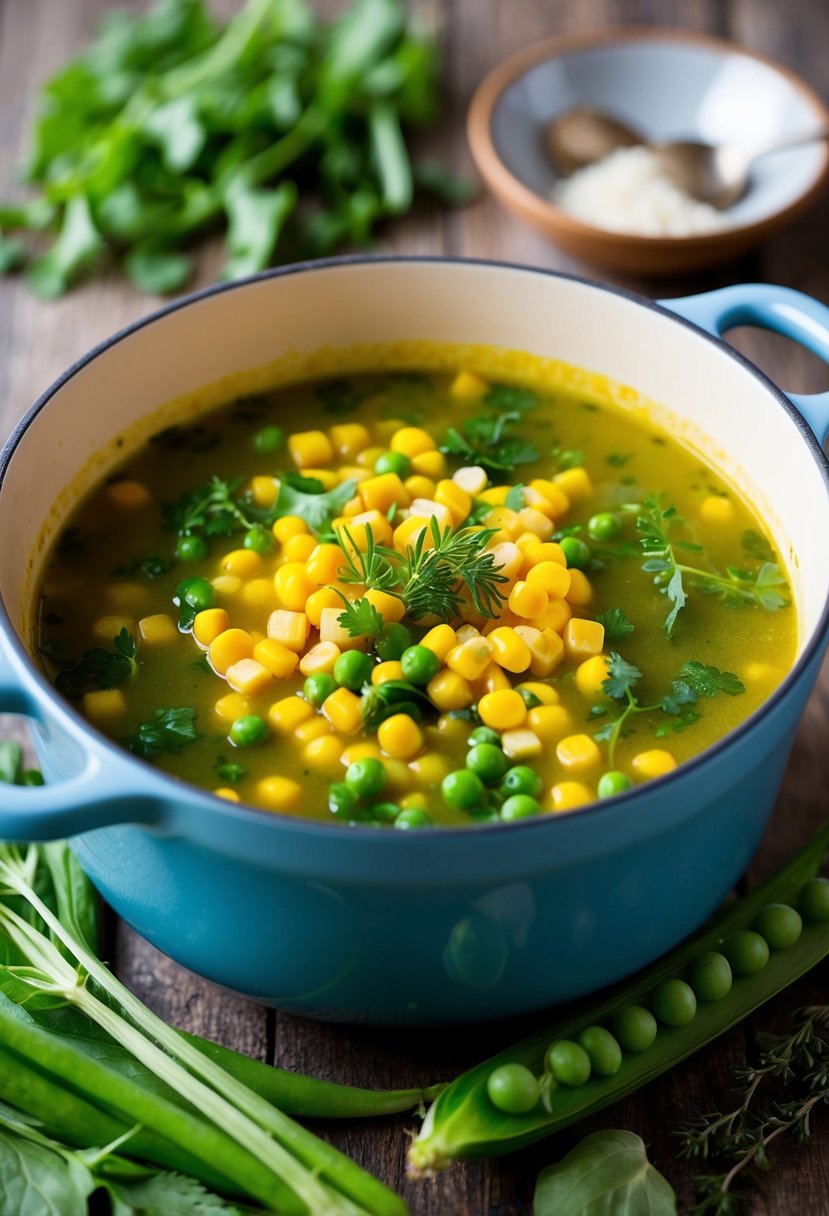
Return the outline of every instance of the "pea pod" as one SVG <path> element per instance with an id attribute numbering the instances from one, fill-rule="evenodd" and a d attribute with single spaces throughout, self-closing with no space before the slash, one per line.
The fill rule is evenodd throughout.
<path id="1" fill-rule="evenodd" d="M 654 987 L 683 974 L 688 965 L 707 953 L 720 950 L 726 937 L 753 926 L 761 909 L 774 902 L 795 903 L 803 885 L 817 874 L 829 846 L 828 825 L 781 870 L 743 899 L 719 912 L 699 933 L 638 974 L 597 999 L 592 998 L 540 1032 L 461 1075 L 445 1088 L 428 1112 L 420 1132 L 409 1150 L 410 1170 L 415 1174 L 445 1168 L 455 1159 L 501 1155 L 517 1149 L 592 1114 L 637 1089 L 720 1035 L 829 955 L 829 920 L 807 919 L 798 940 L 786 949 L 773 950 L 767 964 L 754 974 L 735 975 L 732 987 L 719 999 L 699 1002 L 694 1015 L 684 1025 L 660 1025 L 651 1045 L 638 1052 L 624 1052 L 618 1071 L 606 1077 L 595 1072 L 582 1085 L 547 1086 L 545 1097 L 524 1114 L 510 1114 L 496 1108 L 486 1090 L 492 1071 L 506 1064 L 521 1064 L 537 1076 L 544 1076 L 546 1052 L 553 1041 L 576 1040 L 586 1027 L 609 1024 L 622 1008 L 650 1005 Z"/>

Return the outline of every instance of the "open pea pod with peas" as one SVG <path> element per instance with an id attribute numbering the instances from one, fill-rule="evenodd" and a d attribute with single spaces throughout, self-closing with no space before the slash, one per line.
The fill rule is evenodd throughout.
<path id="1" fill-rule="evenodd" d="M 829 955 L 829 879 L 818 875 L 829 847 L 829 824 L 785 866 L 752 893 L 724 909 L 694 937 L 600 999 L 583 1003 L 543 1030 L 462 1074 L 438 1095 L 409 1151 L 409 1168 L 416 1175 L 448 1167 L 453 1160 L 506 1154 L 578 1121 L 634 1091 L 719 1036 Z"/>

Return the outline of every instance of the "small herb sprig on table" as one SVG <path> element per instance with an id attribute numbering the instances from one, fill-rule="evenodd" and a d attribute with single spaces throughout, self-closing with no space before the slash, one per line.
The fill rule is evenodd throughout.
<path id="1" fill-rule="evenodd" d="M 802 1008 L 794 1014 L 794 1029 L 784 1034 L 764 1036 L 757 1066 L 736 1070 L 742 1085 L 737 1092 L 740 1101 L 732 1111 L 707 1114 L 688 1121 L 678 1131 L 681 1155 L 691 1160 L 716 1162 L 722 1170 L 698 1176 L 694 1216 L 736 1216 L 746 1198 L 738 1184 L 756 1179 L 756 1171 L 771 1169 L 768 1147 L 780 1136 L 790 1132 L 800 1144 L 809 1138 L 811 1113 L 821 1104 L 829 1104 L 829 1005 Z"/>

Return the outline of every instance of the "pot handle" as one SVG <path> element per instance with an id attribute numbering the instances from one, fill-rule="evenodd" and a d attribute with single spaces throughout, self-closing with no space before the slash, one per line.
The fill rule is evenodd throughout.
<path id="1" fill-rule="evenodd" d="M 718 337 L 731 328 L 742 325 L 764 328 L 793 339 L 829 363 L 829 308 L 809 295 L 786 287 L 766 284 L 741 284 L 683 298 L 658 301 L 662 306 Z M 804 418 L 822 445 L 829 436 L 829 392 L 814 394 L 786 394 Z"/>
<path id="2" fill-rule="evenodd" d="M 7 647 L 0 650 L 0 711 L 32 718 L 47 739 L 59 742 L 60 753 L 72 775 L 44 786 L 24 787 L 0 783 L 0 839 L 11 841 L 41 841 L 61 838 L 116 824 L 129 823 L 151 824 L 160 821 L 162 800 L 153 793 L 153 774 L 137 772 L 137 766 L 102 747 L 69 717 L 65 717 L 19 678 L 14 658 Z"/>

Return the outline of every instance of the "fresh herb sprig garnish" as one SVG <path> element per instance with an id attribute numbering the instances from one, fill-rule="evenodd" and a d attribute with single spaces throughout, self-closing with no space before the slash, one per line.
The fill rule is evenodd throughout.
<path id="1" fill-rule="evenodd" d="M 608 742 L 608 756 L 611 769 L 614 764 L 616 747 L 631 719 L 638 714 L 661 713 L 663 717 L 653 732 L 658 739 L 683 730 L 697 722 L 701 715 L 696 707 L 701 698 L 713 698 L 722 693 L 732 696 L 743 694 L 746 688 L 736 675 L 696 661 L 688 661 L 683 664 L 669 691 L 660 701 L 650 704 L 641 704 L 633 690 L 643 677 L 642 671 L 627 661 L 616 651 L 611 651 L 608 661 L 608 674 L 601 687 L 605 694 L 622 705 L 621 712 L 601 727 L 595 734 L 595 740 Z M 592 717 L 602 716 L 604 706 L 596 706 Z"/>
<path id="2" fill-rule="evenodd" d="M 701 593 L 718 597 L 731 606 L 755 604 L 769 611 L 776 611 L 789 603 L 779 589 L 787 585 L 778 564 L 765 560 L 755 572 L 732 566 L 727 568 L 725 575 L 686 564 L 678 557 L 678 553 L 702 554 L 705 548 L 695 542 L 672 535 L 676 528 L 686 523 L 674 505 L 663 509 L 660 495 L 650 495 L 642 503 L 637 516 L 636 526 L 646 558 L 642 570 L 655 575 L 654 581 L 665 593 L 671 605 L 665 624 L 666 633 L 670 636 L 678 616 L 687 603 L 686 578 Z"/>
<path id="3" fill-rule="evenodd" d="M 143 575 L 151 580 L 162 576 L 173 568 L 175 564 L 175 560 L 162 558 L 154 554 L 149 554 L 142 558 L 140 557 L 133 558 L 111 571 L 112 576 L 116 578 L 131 578 L 139 575 Z"/>
<path id="4" fill-rule="evenodd" d="M 90 648 L 82 654 L 79 660 L 60 671 L 55 680 L 56 686 L 65 696 L 76 697 L 91 689 L 104 690 L 114 689 L 135 677 L 138 671 L 135 640 L 127 629 L 123 628 L 113 641 L 113 649 L 109 650 L 99 647 Z"/>
<path id="5" fill-rule="evenodd" d="M 511 434 L 511 427 L 523 417 L 517 409 L 510 410 L 492 415 L 482 415 L 466 420 L 461 426 L 461 431 L 451 427 L 446 430 L 440 448 L 443 453 L 459 457 L 467 464 L 479 465 L 492 475 L 501 479 L 520 465 L 534 463 L 541 455 L 530 441 Z"/>
<path id="6" fill-rule="evenodd" d="M 606 642 L 619 641 L 634 632 L 635 627 L 629 620 L 625 611 L 620 608 L 612 608 L 598 615 L 596 619 L 604 628 L 604 637 Z"/>
<path id="7" fill-rule="evenodd" d="M 196 711 L 190 707 L 158 709 L 151 720 L 140 724 L 135 732 L 127 736 L 123 741 L 124 745 L 135 754 L 143 758 L 152 758 L 162 751 L 177 755 L 187 745 L 196 742 L 200 737 L 195 728 Z"/>
<path id="8" fill-rule="evenodd" d="M 360 598 L 350 602 L 342 595 L 344 609 L 337 618 L 340 626 L 348 632 L 351 637 L 359 637 L 378 638 L 383 631 L 385 623 L 383 617 L 375 606 L 366 598 Z"/>
<path id="9" fill-rule="evenodd" d="M 399 680 L 390 680 L 378 685 L 365 685 L 361 698 L 361 709 L 363 728 L 366 732 L 374 733 L 386 718 L 403 712 L 418 722 L 423 718 L 423 709 L 434 711 L 433 706 L 424 688 Z"/>
<path id="10" fill-rule="evenodd" d="M 165 528 L 181 537 L 194 535 L 227 537 L 236 532 L 274 523 L 277 519 L 289 514 L 302 518 L 317 535 L 328 532 L 332 520 L 356 493 L 357 480 L 349 479 L 325 493 L 321 481 L 290 471 L 280 475 L 279 492 L 274 506 L 266 510 L 255 507 L 246 496 L 238 494 L 245 479 L 241 477 L 225 480 L 214 475 L 206 484 L 186 493 L 174 502 L 165 504 L 162 509 L 162 521 Z"/>

